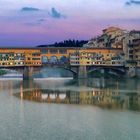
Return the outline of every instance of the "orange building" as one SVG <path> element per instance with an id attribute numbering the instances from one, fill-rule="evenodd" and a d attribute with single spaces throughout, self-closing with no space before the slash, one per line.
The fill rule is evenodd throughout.
<path id="1" fill-rule="evenodd" d="M 123 54 L 123 50 L 122 49 L 112 48 L 89 48 L 85 49 L 81 49 L 72 54 L 70 54 L 70 64 L 73 65 L 96 65 L 113 66 L 123 66 L 124 64 Z"/>

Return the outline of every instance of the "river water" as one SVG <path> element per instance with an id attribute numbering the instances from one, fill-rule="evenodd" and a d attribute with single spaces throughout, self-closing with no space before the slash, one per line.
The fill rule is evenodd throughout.
<path id="1" fill-rule="evenodd" d="M 140 140 L 140 80 L 134 79 L 112 79 L 96 78 L 85 80 L 80 80 L 76 81 L 69 78 L 56 78 L 36 79 L 33 81 L 22 81 L 22 79 L 8 79 L 2 78 L 0 81 L 0 140 Z"/>

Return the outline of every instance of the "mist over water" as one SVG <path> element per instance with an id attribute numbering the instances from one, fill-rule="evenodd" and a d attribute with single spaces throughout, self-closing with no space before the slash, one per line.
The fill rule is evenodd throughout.
<path id="1" fill-rule="evenodd" d="M 73 76 L 72 72 L 71 72 L 67 70 L 62 69 L 64 68 L 59 68 L 53 67 L 55 68 L 50 68 L 44 67 L 46 68 L 41 68 L 40 70 L 36 71 L 34 71 L 33 76 L 35 78 L 72 78 Z M 22 78 L 22 74 L 23 76 L 22 72 L 21 72 L 14 70 L 7 70 L 6 68 L 7 74 L 3 75 L 0 76 L 0 78 Z"/>

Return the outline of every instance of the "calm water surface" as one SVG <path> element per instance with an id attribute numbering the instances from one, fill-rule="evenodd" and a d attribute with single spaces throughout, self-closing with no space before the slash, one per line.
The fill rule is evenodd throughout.
<path id="1" fill-rule="evenodd" d="M 102 78 L 98 79 L 94 78 L 94 79 L 76 81 L 68 79 L 61 79 L 40 79 L 32 81 L 13 80 L 9 80 L 1 79 L 0 82 L 0 140 L 140 140 L 140 80 L 132 79 L 123 79 L 119 80 L 107 79 Z"/>

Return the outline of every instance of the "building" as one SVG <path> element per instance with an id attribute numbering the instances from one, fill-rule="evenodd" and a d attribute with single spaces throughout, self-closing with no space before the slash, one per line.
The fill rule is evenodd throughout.
<path id="1" fill-rule="evenodd" d="M 117 27 L 110 27 L 108 28 L 107 28 L 103 30 L 103 34 L 110 36 L 111 38 L 115 38 L 116 36 L 120 36 L 124 34 L 126 31 L 121 29 Z"/>
<path id="2" fill-rule="evenodd" d="M 126 31 L 116 27 L 110 27 L 108 28 L 107 28 L 103 30 L 103 34 L 92 39 L 86 44 L 85 43 L 84 47 L 89 48 L 105 48 L 103 47 L 112 48 L 122 48 L 122 42 L 124 34 L 128 33 Z"/>
<path id="3" fill-rule="evenodd" d="M 120 49 L 116 48 L 94 48 L 90 49 L 92 48 L 86 48 L 88 49 L 83 49 L 79 50 L 74 53 L 70 54 L 70 64 L 74 66 L 74 65 L 93 66 L 124 66 L 124 63 L 123 50 L 119 48 Z"/>
<path id="4" fill-rule="evenodd" d="M 41 59 L 41 55 L 40 50 L 36 49 L 21 49 L 4 48 L 0 49 L 0 65 L 5 67 L 8 66 L 6 67 L 12 66 L 10 67 L 15 66 L 40 66 L 42 63 Z"/>

